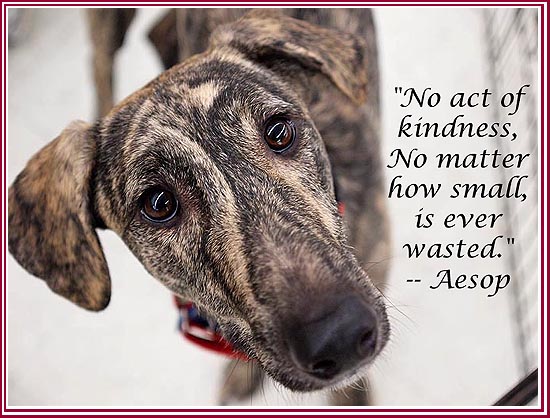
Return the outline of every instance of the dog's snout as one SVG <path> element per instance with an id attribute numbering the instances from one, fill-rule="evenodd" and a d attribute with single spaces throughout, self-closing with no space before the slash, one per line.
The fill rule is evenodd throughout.
<path id="1" fill-rule="evenodd" d="M 324 314 L 313 321 L 297 323 L 289 330 L 287 340 L 288 345 L 292 359 L 299 368 L 310 375 L 322 379 L 330 379 L 352 368 L 375 353 L 378 327 L 376 315 L 370 307 L 357 296 L 352 295 L 345 298 L 337 305 L 324 309 Z"/>

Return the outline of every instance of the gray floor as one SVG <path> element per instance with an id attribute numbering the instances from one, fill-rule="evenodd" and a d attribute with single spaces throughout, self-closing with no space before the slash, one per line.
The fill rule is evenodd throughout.
<path id="1" fill-rule="evenodd" d="M 42 282 L 31 277 L 10 256 L 8 267 L 8 405 L 127 405 L 174 406 L 215 404 L 224 359 L 202 351 L 182 341 L 176 330 L 176 314 L 168 291 L 150 277 L 113 232 L 99 232 L 113 280 L 113 298 L 108 310 L 98 314 L 86 313 L 51 293 Z M 413 216 L 421 206 L 441 212 L 453 210 L 457 203 L 444 199 L 428 202 L 417 200 L 390 200 L 395 251 L 388 296 L 396 307 L 389 307 L 394 331 L 390 345 L 374 366 L 371 382 L 379 405 L 490 405 L 518 379 L 507 294 L 489 299 L 484 291 L 461 291 L 429 290 L 427 284 L 413 285 L 404 282 L 409 277 L 431 278 L 443 267 L 441 262 L 407 260 L 400 246 L 419 237 L 413 225 Z M 29 13 L 30 32 L 9 54 L 8 174 L 10 183 L 33 153 L 57 135 L 72 119 L 92 120 L 93 100 L 89 61 L 90 50 L 82 11 L 70 9 L 34 9 Z M 487 88 L 480 10 L 463 8 L 413 9 L 387 8 L 377 10 L 382 73 L 384 156 L 399 145 L 409 149 L 419 145 L 431 156 L 439 150 L 437 141 L 401 143 L 395 138 L 398 122 L 404 113 L 394 92 L 394 86 L 430 87 L 448 95 L 451 91 Z M 161 65 L 143 36 L 160 10 L 149 9 L 139 15 L 117 60 L 117 98 L 122 98 L 158 75 Z M 326 402 L 323 394 L 297 395 L 269 383 L 264 392 L 245 404 L 259 405 L 318 405 Z M 502 263 L 472 260 L 465 263 L 451 260 L 444 264 L 457 272 L 504 272 Z M 434 228 L 426 240 L 465 238 L 482 242 L 491 239 L 496 232 L 481 230 L 446 232 Z M 482 175 L 496 182 L 496 172 L 477 171 L 433 172 L 444 183 L 475 181 Z M 463 212 L 496 212 L 496 201 L 485 200 L 482 207 L 478 201 L 462 202 Z M 474 141 L 446 144 L 447 149 L 480 151 L 484 145 Z M 435 120 L 449 118 L 444 108 L 436 108 L 425 116 Z M 426 179 L 426 173 L 407 173 L 408 179 Z M 477 121 L 489 117 L 479 110 L 470 115 Z M 388 179 L 399 172 L 387 172 Z"/>

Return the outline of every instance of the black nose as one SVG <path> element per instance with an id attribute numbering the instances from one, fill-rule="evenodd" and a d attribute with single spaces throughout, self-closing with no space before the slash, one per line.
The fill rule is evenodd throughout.
<path id="1" fill-rule="evenodd" d="M 350 369 L 356 365 L 362 360 L 372 356 L 375 352 L 377 337 L 377 318 L 371 308 L 357 296 L 353 295 L 343 299 L 338 305 L 324 310 L 324 314 L 312 321 L 306 323 L 296 324 L 289 329 L 287 340 L 292 358 L 298 367 L 312 376 L 323 379 L 331 379 L 340 373 Z"/>

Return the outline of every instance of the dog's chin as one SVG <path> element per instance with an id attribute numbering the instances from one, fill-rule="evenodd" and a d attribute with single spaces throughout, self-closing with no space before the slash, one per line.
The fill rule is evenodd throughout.
<path id="1" fill-rule="evenodd" d="M 268 376 L 278 383 L 290 390 L 298 392 L 309 392 L 342 387 L 354 377 L 365 372 L 365 367 L 360 367 L 356 370 L 351 370 L 344 375 L 339 376 L 333 379 L 321 379 L 310 376 L 291 363 L 289 356 L 282 353 L 276 354 L 268 350 L 259 350 L 253 349 L 251 345 L 243 341 L 239 338 L 230 340 L 234 348 L 244 353 L 249 357 L 251 361 L 255 361 Z M 281 361 L 281 359 L 288 359 L 288 361 Z M 266 352 L 271 352 L 267 356 Z"/>
<path id="2" fill-rule="evenodd" d="M 369 363 L 348 371 L 332 379 L 323 379 L 315 378 L 306 374 L 300 370 L 295 368 L 289 369 L 283 367 L 279 368 L 265 367 L 261 365 L 262 369 L 273 379 L 288 389 L 297 392 L 310 392 L 326 390 L 335 390 L 347 387 L 363 378 L 366 374 L 369 368 Z"/>
<path id="3" fill-rule="evenodd" d="M 373 355 L 360 362 L 354 367 L 346 371 L 331 379 L 325 379 L 317 378 L 306 373 L 295 365 L 290 359 L 291 357 L 289 353 L 282 350 L 276 353 L 270 349 L 259 351 L 270 354 L 266 356 L 252 356 L 259 364 L 266 374 L 279 383 L 288 389 L 298 392 L 308 392 L 328 390 L 328 391 L 342 389 L 352 385 L 362 379 L 365 378 L 372 364 L 376 360 L 387 344 L 387 336 L 389 332 L 389 325 L 386 321 L 381 324 L 378 334 L 384 337 L 379 343 Z"/>
<path id="4" fill-rule="evenodd" d="M 365 378 L 372 364 L 376 360 L 387 344 L 387 336 L 389 333 L 389 322 L 383 321 L 379 330 L 379 333 L 382 337 L 377 346 L 374 354 L 360 362 L 354 367 L 346 371 L 331 379 L 325 379 L 317 378 L 306 373 L 295 365 L 290 359 L 290 354 L 284 350 L 280 350 L 280 352 L 275 352 L 271 349 L 258 350 L 265 356 L 250 355 L 257 362 L 267 375 L 288 389 L 298 392 L 308 392 L 328 390 L 336 390 L 345 388 Z M 269 353 L 266 357 L 265 353 Z"/>
<path id="5" fill-rule="evenodd" d="M 246 354 L 252 361 L 256 361 L 264 372 L 274 380 L 288 389 L 297 392 L 307 392 L 342 389 L 356 382 L 365 377 L 371 365 L 383 350 L 387 343 L 389 332 L 389 325 L 385 311 L 380 315 L 383 319 L 378 330 L 381 339 L 378 343 L 374 354 L 370 357 L 365 359 L 352 368 L 331 379 L 325 379 L 317 378 L 306 373 L 295 365 L 291 359 L 290 353 L 274 341 L 268 342 L 255 338 L 249 327 L 222 327 L 225 336 L 234 348 Z"/>

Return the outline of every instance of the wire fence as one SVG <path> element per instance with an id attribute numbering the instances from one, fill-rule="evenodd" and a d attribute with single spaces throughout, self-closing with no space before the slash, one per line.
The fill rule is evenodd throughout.
<path id="1" fill-rule="evenodd" d="M 498 144 L 502 153 L 529 153 L 530 157 L 526 161 L 527 165 L 516 171 L 501 169 L 500 174 L 504 184 L 512 175 L 527 175 L 524 192 L 528 195 L 524 202 L 512 199 L 502 199 L 502 209 L 507 221 L 505 236 L 515 238 L 514 250 L 507 253 L 508 268 L 512 277 L 510 297 L 512 307 L 518 375 L 525 376 L 538 366 L 538 335 L 539 325 L 538 310 L 539 290 L 538 189 L 538 180 L 539 96 L 538 71 L 539 67 L 538 50 L 538 10 L 533 8 L 499 8 L 484 10 L 484 17 L 487 46 L 487 55 L 490 71 L 489 76 L 494 97 L 499 97 L 507 92 L 517 92 L 521 86 L 528 84 L 528 94 L 522 98 L 521 111 L 513 116 L 507 116 L 500 106 L 493 107 L 495 121 L 512 121 L 513 130 L 519 135 L 514 142 L 502 141 Z"/>

